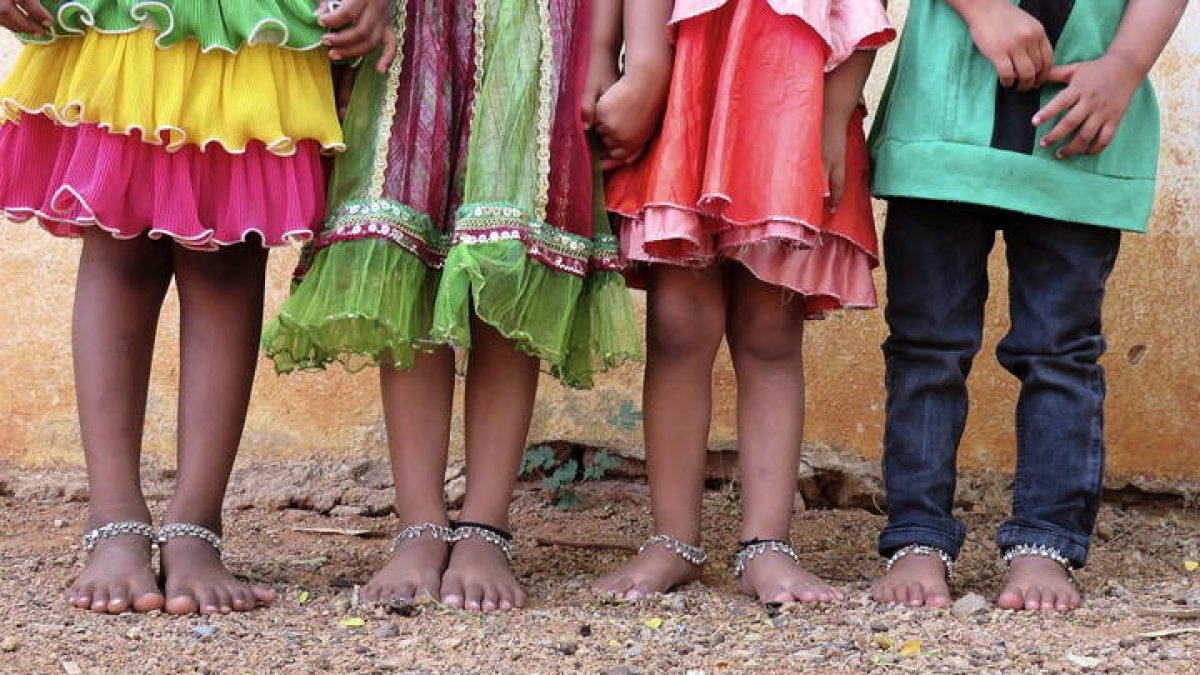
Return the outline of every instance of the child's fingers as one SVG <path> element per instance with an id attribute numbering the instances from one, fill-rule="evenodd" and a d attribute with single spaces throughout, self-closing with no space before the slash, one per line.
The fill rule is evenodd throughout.
<path id="1" fill-rule="evenodd" d="M 1015 81 L 1015 67 L 1009 54 L 1004 54 L 997 60 L 994 63 L 1000 83 L 1005 87 L 1011 87 Z"/>
<path id="2" fill-rule="evenodd" d="M 39 35 L 43 33 L 43 28 L 21 11 L 10 1 L 4 1 L 0 6 L 0 24 L 13 31 Z"/>
<path id="3" fill-rule="evenodd" d="M 1116 129 L 1113 124 L 1105 124 L 1093 143 L 1088 149 L 1087 154 L 1092 156 L 1100 154 L 1109 146 L 1115 137 Z"/>
<path id="4" fill-rule="evenodd" d="M 322 27 L 332 30 L 338 30 L 346 27 L 356 22 L 363 10 L 363 4 L 358 0 L 345 0 L 345 1 L 328 3 L 323 7 L 329 11 L 319 12 L 320 16 L 318 21 Z"/>
<path id="5" fill-rule="evenodd" d="M 20 0 L 21 9 L 23 9 L 25 14 L 43 27 L 49 27 L 53 25 L 53 20 L 49 12 L 36 0 Z"/>
<path id="6" fill-rule="evenodd" d="M 1064 140 L 1084 123 L 1089 116 L 1090 112 L 1082 107 L 1077 105 L 1048 133 L 1042 138 L 1041 143 L 1042 147 L 1049 147 Z"/>
<path id="7" fill-rule="evenodd" d="M 1072 80 L 1078 68 L 1078 64 L 1068 64 L 1064 65 L 1054 65 L 1048 69 L 1044 76 L 1044 81 L 1065 84 L 1069 84 Z"/>
<path id="8" fill-rule="evenodd" d="M 1102 125 L 1095 116 L 1090 116 L 1068 144 L 1056 153 L 1057 159 L 1065 159 L 1077 155 L 1086 153 L 1098 138 Z"/>
<path id="9" fill-rule="evenodd" d="M 1012 59 L 1019 91 L 1029 91 L 1035 86 L 1038 74 L 1038 69 L 1028 53 L 1018 52 L 1013 55 Z"/>
<path id="10" fill-rule="evenodd" d="M 1040 126 L 1051 120 L 1077 104 L 1080 99 L 1080 92 L 1068 87 L 1059 93 L 1045 106 L 1034 115 L 1032 122 L 1034 126 Z"/>
<path id="11" fill-rule="evenodd" d="M 1045 82 L 1049 73 L 1054 66 L 1054 50 L 1048 39 L 1039 41 L 1040 59 L 1038 81 L 1039 86 Z"/>
<path id="12" fill-rule="evenodd" d="M 396 34 L 394 30 L 390 28 L 385 30 L 382 40 L 383 50 L 380 58 L 376 65 L 377 71 L 382 74 L 386 73 L 391 66 L 398 54 L 398 42 Z"/>

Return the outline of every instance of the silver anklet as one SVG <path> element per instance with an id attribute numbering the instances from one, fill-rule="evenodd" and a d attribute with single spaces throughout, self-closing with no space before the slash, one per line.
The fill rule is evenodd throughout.
<path id="1" fill-rule="evenodd" d="M 403 543 L 428 535 L 439 541 L 450 544 L 455 543 L 458 539 L 453 528 L 432 523 L 417 524 L 405 528 L 398 533 L 394 539 L 389 552 L 394 553 Z"/>
<path id="2" fill-rule="evenodd" d="M 919 544 L 912 544 L 904 547 L 896 551 L 886 562 L 886 572 L 890 572 L 899 561 L 910 556 L 921 556 L 938 558 L 944 564 L 946 577 L 950 578 L 953 574 L 955 562 L 951 556 L 941 549 L 931 546 Z"/>
<path id="3" fill-rule="evenodd" d="M 172 523 L 163 526 L 158 532 L 155 540 L 161 548 L 173 538 L 186 537 L 198 539 L 208 544 L 219 553 L 223 550 L 223 543 L 222 538 L 212 531 L 199 525 L 187 523 Z"/>
<path id="4" fill-rule="evenodd" d="M 1039 557 L 1051 560 L 1062 566 L 1072 577 L 1075 567 L 1072 561 L 1065 557 L 1059 549 L 1044 545 L 1020 544 L 1007 549 L 1003 556 L 1004 562 L 1010 566 L 1015 558 L 1022 557 Z"/>
<path id="5" fill-rule="evenodd" d="M 693 566 L 703 566 L 708 560 L 707 552 L 702 547 L 688 544 L 680 540 L 665 534 L 658 534 L 649 538 L 638 550 L 638 554 L 641 555 L 654 546 L 663 546 Z"/>
<path id="6" fill-rule="evenodd" d="M 86 533 L 82 539 L 81 548 L 87 552 L 92 552 L 102 540 L 127 535 L 136 535 L 149 539 L 153 545 L 156 541 L 152 525 L 139 521 L 122 521 L 105 524 Z"/>
<path id="7" fill-rule="evenodd" d="M 778 553 L 791 559 L 794 564 L 799 565 L 800 561 L 797 553 L 787 541 L 779 539 L 755 539 L 747 541 L 739 542 L 739 548 L 734 557 L 734 576 L 740 577 L 745 573 L 748 563 L 769 552 Z"/>
<path id="8" fill-rule="evenodd" d="M 511 564 L 515 558 L 515 546 L 512 541 L 514 536 L 508 531 L 487 524 L 467 521 L 451 521 L 453 541 L 455 543 L 474 538 L 479 539 L 500 549 Z"/>

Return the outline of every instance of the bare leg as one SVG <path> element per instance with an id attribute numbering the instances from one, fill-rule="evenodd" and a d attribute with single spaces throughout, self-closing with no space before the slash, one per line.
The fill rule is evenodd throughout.
<path id="1" fill-rule="evenodd" d="M 522 454 L 525 448 L 538 382 L 538 360 L 516 350 L 513 344 L 487 325 L 475 319 L 472 326 L 472 349 L 466 387 L 466 493 L 461 519 L 507 529 L 511 502 Z M 514 576 L 503 553 L 495 547 L 477 539 L 469 539 L 455 544 L 442 584 L 442 601 L 449 605 L 475 611 L 507 610 L 525 605 L 526 594 Z"/>
<path id="2" fill-rule="evenodd" d="M 785 291 L 761 281 L 741 266 L 733 266 L 729 272 L 733 282 L 728 334 L 738 385 L 738 419 L 739 453 L 744 513 L 742 539 L 790 539 L 790 528 L 802 445 L 805 399 L 803 349 L 804 303 L 800 298 L 788 298 Z M 842 594 L 781 554 L 769 552 L 749 561 L 740 586 L 743 592 L 766 603 L 827 602 L 842 598 Z"/>
<path id="3" fill-rule="evenodd" d="M 726 328 L 726 296 L 721 268 L 693 270 L 667 266 L 655 266 L 648 298 L 648 345 L 644 397 L 647 468 L 656 531 L 695 545 L 700 542 L 700 518 L 712 401 L 712 367 Z M 594 591 L 632 599 L 669 590 L 699 578 L 700 570 L 664 547 L 653 547 L 595 582 Z"/>
<path id="4" fill-rule="evenodd" d="M 88 530 L 112 522 L 131 520 L 149 522 L 150 515 L 141 489 L 139 468 L 148 384 L 159 312 L 172 275 L 169 246 L 146 239 L 119 241 L 98 230 L 89 230 L 84 239 L 76 289 L 72 337 L 77 401 L 91 494 L 87 524 Z M 164 600 L 152 570 L 149 541 L 138 536 L 123 536 L 101 541 L 84 570 L 66 593 L 67 601 L 76 607 L 102 612 L 147 611 L 162 608 Z"/>
<path id="5" fill-rule="evenodd" d="M 443 485 L 449 441 L 454 385 L 454 354 L 449 348 L 443 348 L 431 354 L 418 354 L 412 371 L 401 371 L 388 365 L 381 368 L 381 382 L 398 517 L 402 528 L 423 523 L 446 525 L 448 520 L 444 502 Z M 427 535 L 406 542 L 396 550 L 391 559 L 362 590 L 362 598 L 369 602 L 407 602 L 421 595 L 439 599 L 442 575 L 448 562 L 449 545 Z"/>
<path id="6" fill-rule="evenodd" d="M 166 523 L 194 523 L 220 533 L 223 499 L 244 427 L 257 360 L 262 317 L 266 251 L 254 245 L 241 245 L 213 253 L 188 251 L 177 246 L 173 249 L 181 312 L 181 349 L 177 489 L 166 514 Z M 168 613 L 179 614 L 248 611 L 275 598 L 271 590 L 238 582 L 222 565 L 219 554 L 204 542 L 191 538 L 177 538 L 163 545 L 161 553 Z"/>

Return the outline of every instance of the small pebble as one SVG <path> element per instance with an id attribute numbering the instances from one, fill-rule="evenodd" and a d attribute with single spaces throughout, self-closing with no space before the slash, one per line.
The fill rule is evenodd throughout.
<path id="1" fill-rule="evenodd" d="M 584 624 L 579 627 L 578 632 L 580 636 L 585 638 L 593 636 L 593 630 L 591 624 Z"/>
<path id="2" fill-rule="evenodd" d="M 574 656 L 578 650 L 578 645 L 575 641 L 567 640 L 554 643 L 553 647 L 555 651 L 567 656 Z"/>
<path id="3" fill-rule="evenodd" d="M 19 638 L 10 636 L 4 639 L 0 644 L 0 651 L 7 652 L 14 652 L 21 646 L 21 641 Z"/>
<path id="4" fill-rule="evenodd" d="M 207 639 L 215 635 L 218 629 L 214 626 L 203 624 L 197 625 L 192 628 L 192 632 L 194 636 L 200 639 Z"/>
<path id="5" fill-rule="evenodd" d="M 381 638 L 389 638 L 396 637 L 399 633 L 398 627 L 394 621 L 386 621 L 378 625 L 372 633 L 374 637 Z"/>

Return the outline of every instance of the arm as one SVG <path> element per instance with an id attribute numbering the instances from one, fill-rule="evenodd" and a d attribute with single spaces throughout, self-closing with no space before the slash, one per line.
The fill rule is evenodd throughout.
<path id="1" fill-rule="evenodd" d="M 42 35 L 46 29 L 53 25 L 53 21 L 48 11 L 36 0 L 0 0 L 0 25 L 12 31 L 37 35 Z"/>
<path id="2" fill-rule="evenodd" d="M 964 20 L 978 49 L 995 67 L 1001 84 L 1007 88 L 1017 84 L 1020 91 L 1028 91 L 1040 85 L 1046 73 L 1054 64 L 1053 48 L 1040 21 L 1007 0 L 945 0 Z"/>
<path id="3" fill-rule="evenodd" d="M 624 0 L 593 0 L 592 43 L 588 79 L 585 88 L 582 107 L 583 121 L 589 128 L 595 123 L 596 105 L 600 98 L 619 78 L 618 61 L 623 35 L 623 20 Z"/>
<path id="4" fill-rule="evenodd" d="M 1097 155 L 1109 146 L 1118 130 L 1131 100 L 1162 53 L 1179 23 L 1188 4 L 1187 0 L 1129 0 L 1126 10 L 1117 34 L 1105 55 L 1092 61 L 1056 66 L 1049 71 L 1047 80 L 1068 85 L 1055 98 L 1034 116 L 1033 124 L 1040 126 L 1049 122 L 1061 114 L 1067 113 L 1040 142 L 1045 148 L 1065 140 L 1074 132 L 1074 138 L 1055 154 L 1060 159 L 1079 154 Z"/>
<path id="5" fill-rule="evenodd" d="M 603 167 L 607 169 L 636 161 L 657 129 L 665 108 L 674 58 L 674 51 L 668 36 L 668 27 L 673 9 L 673 0 L 627 0 L 624 5 L 625 70 L 619 81 L 602 96 L 596 107 L 596 129 L 605 148 Z"/>
<path id="6" fill-rule="evenodd" d="M 859 50 L 825 77 L 823 134 L 823 158 L 829 184 L 829 212 L 837 211 L 844 189 L 848 126 L 850 118 L 860 101 L 875 58 L 875 50 Z"/>

